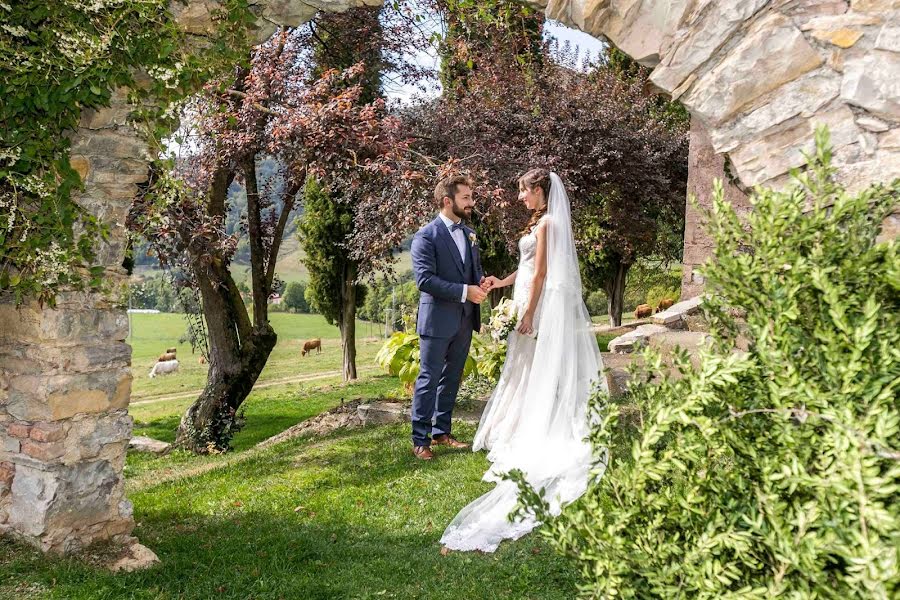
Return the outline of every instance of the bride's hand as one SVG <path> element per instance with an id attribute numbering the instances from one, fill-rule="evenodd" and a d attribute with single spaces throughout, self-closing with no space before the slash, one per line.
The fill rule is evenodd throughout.
<path id="1" fill-rule="evenodd" d="M 529 335 L 533 334 L 534 330 L 533 325 L 533 314 L 529 313 L 525 313 L 519 321 L 516 330 L 521 334 L 525 335 Z"/>

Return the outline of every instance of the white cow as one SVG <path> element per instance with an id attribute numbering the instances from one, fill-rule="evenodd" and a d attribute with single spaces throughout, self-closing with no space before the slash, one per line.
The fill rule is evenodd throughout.
<path id="1" fill-rule="evenodd" d="M 152 378 L 158 375 L 164 375 L 176 372 L 178 371 L 179 363 L 177 359 L 157 362 L 151 370 L 148 377 Z"/>

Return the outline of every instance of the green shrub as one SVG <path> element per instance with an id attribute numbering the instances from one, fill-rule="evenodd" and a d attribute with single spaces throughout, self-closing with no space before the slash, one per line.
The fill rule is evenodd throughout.
<path id="1" fill-rule="evenodd" d="M 375 361 L 380 366 L 390 375 L 398 377 L 407 391 L 411 391 L 420 370 L 419 336 L 413 332 L 400 331 L 393 334 L 383 345 L 376 355 Z M 463 378 L 467 377 L 476 370 L 477 364 L 471 352 L 464 368 Z"/>
<path id="2" fill-rule="evenodd" d="M 882 220 L 900 200 L 900 182 L 850 195 L 833 183 L 826 132 L 817 133 L 817 151 L 806 174 L 793 174 L 793 187 L 783 192 L 757 189 L 745 229 L 716 184 L 711 223 L 716 252 L 705 272 L 709 297 L 704 309 L 714 334 L 715 345 L 702 353 L 696 369 L 682 352 L 672 358 L 682 377 L 633 385 L 628 400 L 632 405 L 631 439 L 622 439 L 624 418 L 607 397 L 594 399 L 600 420 L 591 437 L 599 460 L 609 464 L 604 476 L 592 484 L 583 498 L 558 518 L 549 518 L 543 498 L 520 482 L 524 507 L 548 522 L 541 530 L 558 550 L 580 562 L 585 598 L 900 598 L 900 270 L 897 242 L 875 243 Z M 648 352 L 646 376 L 664 369 L 661 357 Z M 732 350 L 739 329 L 750 345 L 747 353 Z"/>
<path id="3" fill-rule="evenodd" d="M 482 376 L 476 370 L 463 380 L 458 393 L 455 408 L 458 410 L 477 410 L 479 402 L 488 399 L 496 386 L 496 382 Z"/>
<path id="4" fill-rule="evenodd" d="M 506 339 L 495 343 L 488 335 L 486 342 L 482 342 L 479 338 L 474 337 L 472 341 L 472 350 L 477 362 L 477 371 L 479 375 L 494 384 L 498 382 L 506 359 L 508 343 Z"/>
<path id="5" fill-rule="evenodd" d="M 680 295 L 681 277 L 681 266 L 674 267 L 651 260 L 644 260 L 634 265 L 628 273 L 625 292 L 623 299 L 623 307 L 626 312 L 632 312 L 639 304 L 650 303 L 655 307 L 658 303 L 648 302 L 658 295 L 667 294 L 671 297 Z"/>
<path id="6" fill-rule="evenodd" d="M 586 306 L 590 315 L 595 316 L 605 315 L 608 314 L 607 296 L 604 292 L 599 290 L 590 292 L 585 300 Z"/>

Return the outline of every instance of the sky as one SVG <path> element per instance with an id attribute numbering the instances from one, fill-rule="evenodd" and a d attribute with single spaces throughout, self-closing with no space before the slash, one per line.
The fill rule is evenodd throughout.
<path id="1" fill-rule="evenodd" d="M 545 24 L 545 37 L 554 37 L 562 44 L 568 41 L 573 47 L 578 46 L 581 55 L 597 56 L 604 47 L 604 43 L 594 37 L 579 30 L 567 27 L 555 21 L 547 20 Z M 440 90 L 439 86 L 426 91 L 410 85 L 403 86 L 386 84 L 385 92 L 389 99 L 401 102 L 406 102 L 416 95 L 435 96 L 439 94 Z M 436 68 L 438 59 L 435 52 L 419 53 L 415 61 L 422 65 Z"/>

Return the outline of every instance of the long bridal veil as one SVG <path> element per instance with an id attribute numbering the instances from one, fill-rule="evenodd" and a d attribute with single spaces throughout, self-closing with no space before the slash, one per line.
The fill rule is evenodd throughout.
<path id="1" fill-rule="evenodd" d="M 496 487 L 466 506 L 447 527 L 441 542 L 450 549 L 494 551 L 503 539 L 518 539 L 539 524 L 531 515 L 512 523 L 508 517 L 517 504 L 518 489 L 514 482 L 501 479 L 499 475 L 518 468 L 534 489 L 542 489 L 553 514 L 582 495 L 587 487 L 592 465 L 592 452 L 588 440 L 588 399 L 595 385 L 606 386 L 605 378 L 600 376 L 601 358 L 588 313 L 582 298 L 582 288 L 572 226 L 569 200 L 561 180 L 552 172 L 547 215 L 547 273 L 542 293 L 541 310 L 533 361 L 523 393 L 516 401 L 522 404 L 517 426 L 503 439 L 493 441 L 488 456 L 491 466 L 483 480 L 497 482 Z M 498 387 L 484 411 L 487 416 L 500 391 Z"/>

